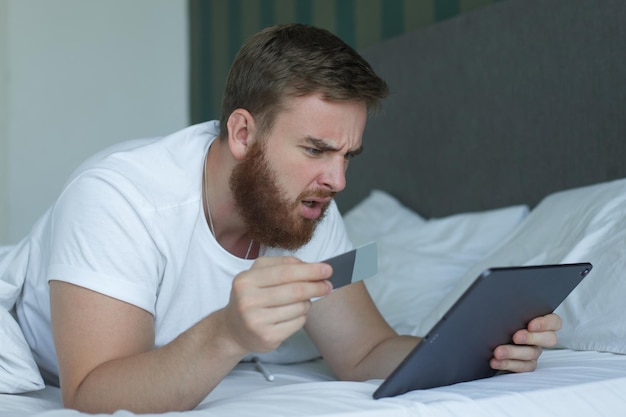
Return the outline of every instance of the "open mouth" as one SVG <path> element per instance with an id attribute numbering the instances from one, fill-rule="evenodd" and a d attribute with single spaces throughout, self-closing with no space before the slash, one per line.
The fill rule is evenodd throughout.
<path id="1" fill-rule="evenodd" d="M 322 215 L 324 210 L 324 206 L 328 203 L 327 199 L 313 198 L 315 199 L 305 199 L 301 200 L 301 215 L 305 218 L 312 220 L 319 219 Z"/>
<path id="2" fill-rule="evenodd" d="M 326 208 L 333 198 L 336 193 L 316 192 L 301 196 L 300 203 L 300 212 L 303 217 L 312 220 L 317 220 L 323 215 Z"/>

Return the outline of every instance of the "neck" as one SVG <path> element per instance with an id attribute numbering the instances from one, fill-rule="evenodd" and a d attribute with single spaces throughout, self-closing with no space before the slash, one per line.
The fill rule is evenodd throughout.
<path id="1" fill-rule="evenodd" d="M 230 198 L 231 204 L 220 204 L 221 199 L 219 197 L 225 195 L 219 192 L 220 188 L 218 184 L 223 183 L 217 175 L 212 175 L 224 171 L 214 164 L 219 164 L 218 160 L 222 158 L 211 158 L 212 151 L 219 140 L 220 139 L 216 139 L 209 149 L 204 163 L 202 184 L 203 204 L 205 216 L 209 230 L 219 244 L 230 253 L 236 256 L 246 259 L 253 259 L 257 257 L 261 247 L 248 237 L 247 232 L 241 221 L 237 222 L 238 217 L 234 208 L 234 204 Z M 215 154 L 219 153 L 218 149 L 214 149 Z M 210 168 L 215 166 L 215 170 Z"/>

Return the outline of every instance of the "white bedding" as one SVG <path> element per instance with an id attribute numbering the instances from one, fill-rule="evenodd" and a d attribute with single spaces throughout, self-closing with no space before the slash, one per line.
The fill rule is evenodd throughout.
<path id="1" fill-rule="evenodd" d="M 626 356 L 609 353 L 554 350 L 545 352 L 535 373 L 500 375 L 492 378 L 433 389 L 413 392 L 393 398 L 374 400 L 371 396 L 380 380 L 359 383 L 335 381 L 321 360 L 294 365 L 267 365 L 276 377 L 275 382 L 268 382 L 249 364 L 240 364 L 195 411 L 165 413 L 165 415 L 182 417 L 337 416 L 347 417 L 392 416 L 465 416 L 524 416 L 604 417 L 626 415 Z M 61 409 L 59 389 L 47 386 L 43 391 L 19 395 L 0 395 L 0 417 L 67 417 L 88 415 L 71 410 Z M 128 411 L 118 411 L 115 416 L 135 416 Z"/>

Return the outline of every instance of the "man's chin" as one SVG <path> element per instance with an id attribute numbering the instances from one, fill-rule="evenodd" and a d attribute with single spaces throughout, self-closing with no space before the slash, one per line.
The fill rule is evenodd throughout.
<path id="1" fill-rule="evenodd" d="M 300 225 L 296 231 L 284 231 L 281 233 L 270 236 L 264 236 L 257 239 L 259 243 L 269 247 L 293 251 L 297 250 L 309 243 L 313 237 L 318 224 L 323 217 L 322 216 L 315 220 L 302 219 L 306 222 Z"/>

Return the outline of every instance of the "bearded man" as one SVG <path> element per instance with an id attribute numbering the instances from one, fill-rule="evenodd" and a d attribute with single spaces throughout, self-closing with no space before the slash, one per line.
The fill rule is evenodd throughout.
<path id="1" fill-rule="evenodd" d="M 367 116 L 387 94 L 387 85 L 354 50 L 327 31 L 303 25 L 286 25 L 269 28 L 252 37 L 242 48 L 232 66 L 224 96 L 221 120 L 193 126 L 164 138 L 121 143 L 94 156 L 75 171 L 56 202 L 15 250 L 5 274 L 23 274 L 25 284 L 16 304 L 17 319 L 49 384 L 59 382 L 65 406 L 99 414 L 125 408 L 137 413 L 192 409 L 208 395 L 236 364 L 252 352 L 269 352 L 303 328 L 339 378 L 357 380 L 386 377 L 419 341 L 416 337 L 396 335 L 380 315 L 361 282 L 332 291 L 330 266 L 319 261 L 352 249 L 333 197 L 346 186 L 345 174 L 349 161 L 360 153 Z M 537 318 L 514 335 L 515 345 L 500 346 L 494 351 L 493 368 L 514 371 L 533 371 L 542 347 L 554 345 L 560 319 L 554 314 Z"/>

